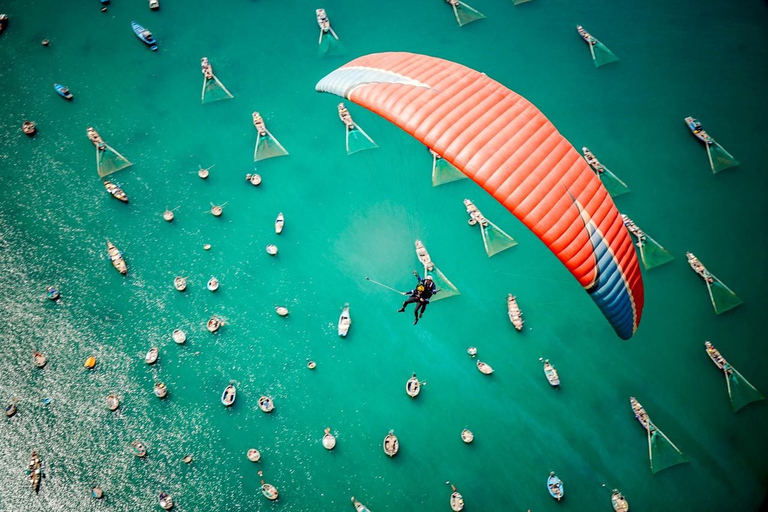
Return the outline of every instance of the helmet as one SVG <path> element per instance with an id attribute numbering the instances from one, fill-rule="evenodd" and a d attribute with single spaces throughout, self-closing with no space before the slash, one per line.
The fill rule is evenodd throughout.
<path id="1" fill-rule="evenodd" d="M 424 279 L 425 281 L 427 280 L 432 281 L 432 276 L 430 275 L 425 275 Z"/>

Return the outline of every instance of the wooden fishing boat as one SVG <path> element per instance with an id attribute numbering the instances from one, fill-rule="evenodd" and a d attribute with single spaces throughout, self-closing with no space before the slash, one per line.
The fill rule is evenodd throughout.
<path id="1" fill-rule="evenodd" d="M 74 96 L 71 93 L 68 87 L 65 86 L 60 84 L 54 84 L 54 88 L 57 93 L 63 98 L 67 100 L 72 100 Z"/>
<path id="2" fill-rule="evenodd" d="M 41 353 L 34 350 L 33 355 L 33 361 L 35 366 L 39 368 L 43 368 L 46 365 L 47 361 L 46 357 Z"/>
<path id="3" fill-rule="evenodd" d="M 269 397 L 265 396 L 261 396 L 258 401 L 258 405 L 261 410 L 266 413 L 270 413 L 275 409 L 274 401 Z"/>
<path id="4" fill-rule="evenodd" d="M 161 7 L 160 6 L 159 0 L 149 0 L 149 8 L 152 10 L 157 10 Z"/>
<path id="5" fill-rule="evenodd" d="M 349 304 L 345 303 L 339 318 L 338 325 L 338 335 L 341 337 L 346 337 L 349 331 L 352 322 L 351 317 L 349 311 Z"/>
<path id="6" fill-rule="evenodd" d="M 128 203 L 129 201 L 128 197 L 119 185 L 116 184 L 109 181 L 105 181 L 104 184 L 107 191 L 110 195 L 121 202 Z"/>
<path id="7" fill-rule="evenodd" d="M 344 123 L 347 128 L 347 130 L 351 130 L 355 129 L 355 124 L 353 120 L 351 115 L 346 107 L 342 101 L 337 107 L 340 120 Z"/>
<path id="8" fill-rule="evenodd" d="M 84 365 L 85 368 L 90 369 L 94 368 L 94 367 L 96 363 L 96 359 L 94 356 L 90 356 L 85 360 Z"/>
<path id="9" fill-rule="evenodd" d="M 179 291 L 183 291 L 185 290 L 187 286 L 186 281 L 186 277 L 177 276 L 174 280 L 174 288 Z"/>
<path id="10" fill-rule="evenodd" d="M 167 222 L 171 222 L 174 220 L 175 216 L 174 212 L 171 210 L 166 210 L 163 214 L 163 219 L 167 221 Z"/>
<path id="11" fill-rule="evenodd" d="M 146 29 L 133 20 L 131 26 L 136 36 L 150 48 L 150 50 L 155 51 L 158 49 L 157 43 L 150 31 Z"/>
<path id="12" fill-rule="evenodd" d="M 5 407 L 5 413 L 6 417 L 10 417 L 14 416 L 17 412 L 17 407 L 13 402 Z"/>
<path id="13" fill-rule="evenodd" d="M 548 490 L 551 496 L 559 502 L 564 496 L 564 487 L 562 481 L 552 471 L 547 479 L 547 484 Z"/>
<path id="14" fill-rule="evenodd" d="M 199 178 L 203 179 L 204 180 L 208 178 L 210 174 L 209 169 L 210 168 L 204 168 L 200 167 L 197 173 Z"/>
<path id="15" fill-rule="evenodd" d="M 48 299 L 53 301 L 57 300 L 60 296 L 60 292 L 57 288 L 53 286 L 50 286 L 46 288 L 46 295 Z"/>
<path id="16" fill-rule="evenodd" d="M 648 431 L 652 433 L 655 428 L 649 417 L 647 413 L 640 403 L 636 399 L 635 397 L 630 397 L 630 403 L 634 414 L 636 418 L 644 428 Z"/>
<path id="17" fill-rule="evenodd" d="M 216 217 L 220 217 L 222 215 L 223 211 L 223 206 L 221 205 L 212 205 L 211 212 L 212 215 Z"/>
<path id="18" fill-rule="evenodd" d="M 145 457 L 147 453 L 147 449 L 145 445 L 140 441 L 136 440 L 130 444 L 131 451 L 133 455 L 139 458 Z"/>
<path id="19" fill-rule="evenodd" d="M 1 35 L 6 28 L 7 28 L 9 21 L 9 17 L 5 14 L 0 14 L 0 33 Z"/>
<path id="20" fill-rule="evenodd" d="M 600 174 L 604 172 L 605 168 L 589 149 L 586 147 L 582 147 L 582 152 L 586 161 L 593 169 L 596 173 Z"/>
<path id="21" fill-rule="evenodd" d="M 475 347 L 468 347 L 467 352 L 469 356 L 474 357 L 477 355 L 477 348 Z"/>
<path id="22" fill-rule="evenodd" d="M 464 443 L 468 444 L 472 443 L 474 438 L 474 434 L 468 429 L 463 429 L 461 433 L 461 438 Z"/>
<path id="23" fill-rule="evenodd" d="M 104 495 L 102 488 L 101 488 L 97 486 L 93 486 L 91 490 L 91 494 L 93 498 L 98 499 L 102 499 Z"/>
<path id="24" fill-rule="evenodd" d="M 172 338 L 175 343 L 179 344 L 183 344 L 186 340 L 186 335 L 184 331 L 180 329 L 175 329 L 172 333 Z"/>
<path id="25" fill-rule="evenodd" d="M 259 470 L 258 474 L 261 479 L 261 492 L 267 499 L 272 500 L 277 500 L 279 496 L 277 488 L 271 484 L 267 483 L 263 480 L 263 472 Z"/>
<path id="26" fill-rule="evenodd" d="M 204 76 L 206 80 L 210 80 L 214 78 L 214 73 L 213 75 L 212 66 L 206 56 L 201 59 L 201 69 Z"/>
<path id="27" fill-rule="evenodd" d="M 281 306 L 277 306 L 275 307 L 276 313 L 280 316 L 284 317 L 289 314 L 289 310 L 285 307 Z"/>
<path id="28" fill-rule="evenodd" d="M 106 397 L 107 405 L 107 406 L 109 410 L 114 411 L 118 409 L 119 407 L 119 399 L 116 394 L 111 394 Z"/>
<path id="29" fill-rule="evenodd" d="M 493 373 L 493 368 L 489 365 L 488 364 L 478 360 L 477 363 L 477 367 L 480 372 L 485 375 L 489 375 Z"/>
<path id="30" fill-rule="evenodd" d="M 611 499 L 612 506 L 615 512 L 629 512 L 629 505 L 623 494 L 616 489 L 613 489 Z"/>
<path id="31" fill-rule="evenodd" d="M 543 370 L 546 377 L 549 383 L 553 387 L 559 387 L 560 383 L 559 377 L 557 371 L 550 363 L 548 359 L 543 361 Z M 541 357 L 539 360 L 542 361 Z"/>
<path id="32" fill-rule="evenodd" d="M 371 512 L 367 507 L 360 502 L 356 500 L 354 496 L 352 496 L 351 499 L 352 503 L 355 508 L 356 512 Z"/>
<path id="33" fill-rule="evenodd" d="M 267 135 L 268 133 L 263 119 L 257 111 L 254 111 L 252 115 L 253 123 L 259 135 L 263 137 Z"/>
<path id="34" fill-rule="evenodd" d="M 278 247 L 274 244 L 270 244 L 266 246 L 266 252 L 270 255 L 275 256 L 273 255 L 277 255 L 278 251 Z"/>
<path id="35" fill-rule="evenodd" d="M 25 120 L 22 125 L 22 132 L 31 137 L 35 135 L 37 132 L 36 128 L 36 124 L 32 121 Z"/>
<path id="36" fill-rule="evenodd" d="M 462 495 L 457 491 L 456 487 L 448 482 L 445 484 L 451 485 L 452 493 L 450 497 L 450 503 L 451 509 L 455 512 L 461 512 L 464 507 L 464 503 Z"/>
<path id="37" fill-rule="evenodd" d="M 323 33 L 328 33 L 331 29 L 330 22 L 327 16 L 326 11 L 322 8 L 318 8 L 320 9 L 316 9 L 316 15 L 318 24 L 320 28 Z"/>
<path id="38" fill-rule="evenodd" d="M 522 331 L 524 322 L 522 318 L 522 313 L 516 301 L 516 297 L 510 293 L 507 298 L 508 314 L 510 321 L 513 325 L 517 331 Z"/>
<path id="39" fill-rule="evenodd" d="M 311 370 L 315 369 L 317 365 L 315 361 L 309 360 L 307 362 L 307 368 Z"/>
<path id="40" fill-rule="evenodd" d="M 166 397 L 168 392 L 167 387 L 165 384 L 161 382 L 157 382 L 154 386 L 154 395 L 161 399 Z"/>
<path id="41" fill-rule="evenodd" d="M 170 510 L 173 508 L 174 504 L 173 500 L 171 496 L 165 493 L 160 493 L 159 498 L 159 503 L 160 507 L 164 510 Z"/>
<path id="42" fill-rule="evenodd" d="M 433 263 L 429 254 L 424 245 L 420 240 L 415 240 L 415 246 L 417 257 L 424 266 L 427 271 L 432 271 L 434 267 L 434 263 Z"/>
<path id="43" fill-rule="evenodd" d="M 117 271 L 123 275 L 127 275 L 127 266 L 121 252 L 116 247 L 111 241 L 107 240 L 107 244 L 108 256 L 114 267 Z"/>
<path id="44" fill-rule="evenodd" d="M 222 321 L 215 316 L 212 316 L 207 323 L 207 330 L 212 333 L 214 333 L 219 330 L 219 329 L 223 323 Z"/>
<path id="45" fill-rule="evenodd" d="M 283 230 L 284 226 L 285 219 L 284 221 L 284 216 L 282 212 L 280 212 L 277 217 L 275 223 L 275 230 L 276 234 L 280 234 Z"/>
<path id="46" fill-rule="evenodd" d="M 717 367 L 725 372 L 729 370 L 730 366 L 721 354 L 714 346 L 711 342 L 705 341 L 706 352 L 712 361 Z"/>
<path id="47" fill-rule="evenodd" d="M 159 349 L 156 347 L 152 347 L 146 354 L 145 356 L 145 360 L 146 364 L 150 365 L 154 364 L 157 360 L 159 355 Z"/>
<path id="48" fill-rule="evenodd" d="M 685 122 L 689 129 L 694 135 L 698 139 L 702 142 L 707 145 L 712 145 L 715 140 L 704 131 L 700 122 L 696 118 L 690 117 L 686 117 Z"/>
<path id="49" fill-rule="evenodd" d="M 322 444 L 324 448 L 328 450 L 332 450 L 336 445 L 336 439 L 330 432 L 331 429 L 329 427 L 325 429 L 323 438 L 322 439 Z"/>
<path id="50" fill-rule="evenodd" d="M 421 383 L 419 381 L 415 373 L 410 377 L 406 383 L 406 392 L 411 398 L 415 398 L 420 392 Z"/>
<path id="51" fill-rule="evenodd" d="M 703 264 L 699 260 L 694 254 L 690 252 L 686 252 L 686 256 L 690 267 L 707 282 L 711 284 L 714 282 L 714 279 Z"/>
<path id="52" fill-rule="evenodd" d="M 388 434 L 385 437 L 383 443 L 383 450 L 390 458 L 395 456 L 399 450 L 399 442 L 398 438 L 394 435 L 394 431 L 390 430 Z"/>
<path id="53" fill-rule="evenodd" d="M 465 205 L 466 210 L 470 217 L 468 223 L 471 227 L 478 224 L 482 227 L 488 226 L 488 221 L 470 199 L 464 199 L 463 202 Z M 437 154 L 433 152 L 433 154 L 437 156 Z"/>
<path id="54" fill-rule="evenodd" d="M 261 184 L 262 180 L 261 176 L 259 174 L 253 173 L 255 174 L 246 174 L 246 178 L 245 176 L 246 181 L 250 182 L 253 186 L 258 186 Z"/>
<path id="55" fill-rule="evenodd" d="M 212 292 L 215 292 L 219 287 L 219 280 L 212 276 L 209 280 L 207 284 L 207 289 Z"/>
<path id="56" fill-rule="evenodd" d="M 39 490 L 40 484 L 42 477 L 42 464 L 40 459 L 36 451 L 32 451 L 30 460 L 27 472 L 30 484 L 34 492 L 37 493 Z"/>
<path id="57" fill-rule="evenodd" d="M 235 385 L 231 384 L 224 389 L 221 399 L 222 404 L 227 407 L 231 406 L 235 402 L 236 396 L 236 390 Z"/>
<path id="58" fill-rule="evenodd" d="M 590 35 L 581 25 L 577 25 L 577 31 L 578 33 L 584 41 L 591 45 L 594 45 L 598 43 L 597 39 Z"/>
<path id="59" fill-rule="evenodd" d="M 261 456 L 260 452 L 256 449 L 252 448 L 247 451 L 247 457 L 250 461 L 255 463 L 259 461 Z"/>
<path id="60" fill-rule="evenodd" d="M 87 127 L 87 135 L 90 141 L 95 145 L 97 149 L 102 150 L 106 149 L 106 144 L 95 129 L 91 127 Z"/>
<path id="61" fill-rule="evenodd" d="M 192 462 L 193 458 L 191 454 L 186 454 L 182 459 L 182 460 L 185 464 L 189 464 Z"/>

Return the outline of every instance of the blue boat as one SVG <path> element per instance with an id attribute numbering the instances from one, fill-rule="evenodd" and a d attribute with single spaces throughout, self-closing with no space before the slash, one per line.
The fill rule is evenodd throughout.
<path id="1" fill-rule="evenodd" d="M 59 84 L 54 84 L 54 88 L 59 95 L 68 100 L 72 100 L 73 96 L 70 91 L 69 88 L 63 85 Z"/>
<path id="2" fill-rule="evenodd" d="M 146 29 L 134 21 L 132 21 L 131 24 L 133 30 L 139 39 L 145 43 L 152 51 L 156 51 L 158 47 L 155 40 L 150 31 Z"/>
<path id="3" fill-rule="evenodd" d="M 562 481 L 556 476 L 554 472 L 551 472 L 547 480 L 547 484 L 550 495 L 559 502 L 564 496 L 564 487 Z"/>

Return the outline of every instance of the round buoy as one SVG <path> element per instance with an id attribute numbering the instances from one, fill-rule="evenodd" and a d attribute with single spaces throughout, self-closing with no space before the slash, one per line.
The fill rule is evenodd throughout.
<path id="1" fill-rule="evenodd" d="M 211 209 L 211 214 L 217 217 L 221 216 L 223 212 L 223 208 L 221 206 L 213 205 Z"/>
<path id="2" fill-rule="evenodd" d="M 174 219 L 174 215 L 173 211 L 169 210 L 166 210 L 163 214 L 163 219 L 169 222 L 173 221 Z"/>
<path id="3" fill-rule="evenodd" d="M 311 370 L 315 369 L 316 367 L 316 362 L 310 360 L 310 361 L 307 362 L 307 368 Z"/>
<path id="4" fill-rule="evenodd" d="M 278 253 L 278 249 L 276 245 L 271 244 L 266 246 L 266 252 L 270 255 L 275 255 Z"/>
<path id="5" fill-rule="evenodd" d="M 48 39 L 43 39 L 42 41 L 42 45 L 46 47 L 49 46 L 50 42 Z"/>

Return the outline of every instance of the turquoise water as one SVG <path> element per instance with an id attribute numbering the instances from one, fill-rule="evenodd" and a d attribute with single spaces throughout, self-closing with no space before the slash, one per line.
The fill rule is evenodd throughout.
<path id="1" fill-rule="evenodd" d="M 763 120 L 768 115 L 766 5 L 691 2 L 624 5 L 593 1 L 469 2 L 488 17 L 459 29 L 444 2 L 328 2 L 324 6 L 348 53 L 319 59 L 313 2 L 241 1 L 226 4 L 164 0 L 160 12 L 150 12 L 144 2 L 115 1 L 104 14 L 95 0 L 55 10 L 46 2 L 3 3 L 11 25 L 0 38 L 2 105 L 0 120 L 0 398 L 18 398 L 19 415 L 0 422 L 0 510 L 157 510 L 157 493 L 170 492 L 181 510 L 351 510 L 351 494 L 374 510 L 449 510 L 447 479 L 463 493 L 467 510 L 610 510 L 609 489 L 619 487 L 636 510 L 755 510 L 766 494 L 766 403 L 731 412 L 723 377 L 705 356 L 703 342 L 709 338 L 754 386 L 768 392 L 761 328 L 766 284 Z M 574 279 L 531 233 L 469 180 L 430 188 L 431 156 L 419 143 L 377 116 L 348 103 L 352 114 L 381 148 L 346 157 L 335 97 L 314 93 L 316 80 L 357 55 L 390 49 L 432 54 L 484 71 L 535 103 L 576 147 L 586 145 L 632 189 L 616 203 L 677 259 L 644 275 L 647 303 L 639 332 L 622 343 Z M 408 315 L 395 314 L 402 297 L 364 281 L 367 276 L 402 289 L 411 288 L 415 238 L 423 240 L 437 264 L 463 295 L 434 303 L 416 328 Z M 636 395 L 656 423 L 692 461 L 652 476 L 648 466 L 646 439 L 627 402 Z M 132 200 L 127 206 L 107 196 L 96 174 L 93 147 L 84 134 L 89 124 L 135 165 L 115 175 Z M 691 250 L 746 303 L 721 317 L 714 314 L 703 283 L 685 264 L 684 251 Z M 256 189 L 242 179 L 254 170 L 252 111 L 257 109 L 291 156 L 258 163 L 264 183 Z M 489 260 L 477 229 L 466 225 L 465 196 L 520 244 Z M 713 176 L 705 152 L 682 124 L 686 115 L 699 116 L 708 132 L 743 164 Z M 200 106 L 200 57 L 207 56 L 235 99 Z M 580 22 L 622 60 L 596 70 L 573 27 Z M 32 496 L 23 471 L 34 448 L 48 469 L 39 496 Z M 507 318 L 505 297 L 515 292 L 527 320 L 524 333 L 515 333 Z M 153 54 L 130 33 L 131 19 L 153 30 L 161 49 Z M 121 277 L 106 260 L 107 237 L 125 253 L 130 274 Z M 546 475 L 553 469 L 565 483 L 566 501 L 556 504 L 546 492 Z M 539 357 L 548 357 L 559 370 L 563 388 L 554 392 L 543 377 Z M 354 323 L 348 339 L 337 338 L 336 322 L 343 303 L 349 302 Z M 381 440 L 391 428 L 400 437 L 401 451 L 393 460 L 381 453 Z M 280 490 L 280 501 L 269 503 L 259 493 L 258 469 Z M 413 371 L 428 383 L 415 401 L 406 397 L 403 386 Z M 482 376 L 464 350 L 474 344 L 496 373 Z M 232 380 L 238 385 L 238 402 L 229 410 L 220 405 L 221 390 Z M 148 458 L 139 461 L 127 451 L 134 438 L 149 445 Z M 337 434 L 338 446 L 329 453 L 319 443 L 327 425 Z M 262 393 L 275 397 L 276 411 L 266 416 L 255 404 Z M 36 120 L 40 134 L 30 140 L 18 130 L 24 118 Z M 67 104 L 52 89 L 53 82 L 68 84 L 77 99 Z M 58 284 L 64 298 L 55 304 L 43 299 L 46 285 Z M 161 402 L 151 394 L 155 379 L 167 383 L 170 397 Z M 204 329 L 212 313 L 228 322 L 215 336 Z M 142 356 L 152 345 L 160 348 L 160 362 L 148 368 Z M 40 371 L 30 364 L 33 349 L 47 354 L 49 364 Z M 111 414 L 104 405 L 110 391 L 121 395 L 121 409 Z M 186 345 L 174 345 L 169 333 L 180 326 L 189 333 Z M 275 236 L 272 222 L 281 210 L 287 219 L 284 233 Z M 183 295 L 171 287 L 174 275 L 190 276 Z M 253 465 L 244 455 L 251 446 L 262 450 L 262 462 Z M 468 426 L 476 435 L 473 445 L 463 445 L 458 434 Z M 206 182 L 195 177 L 196 168 L 216 164 Z M 208 215 L 209 203 L 226 204 L 221 219 Z M 222 282 L 215 295 L 203 288 L 212 274 Z M 98 503 L 88 496 L 94 483 L 107 495 Z M 161 220 L 163 210 L 178 207 L 173 224 Z M 81 365 L 93 353 L 99 362 L 92 372 Z M 290 307 L 289 318 L 276 317 L 274 305 Z M 263 252 L 269 242 L 281 248 L 275 259 Z M 318 361 L 317 370 L 306 370 L 306 358 Z M 189 452 L 195 459 L 188 467 L 179 459 Z"/>

